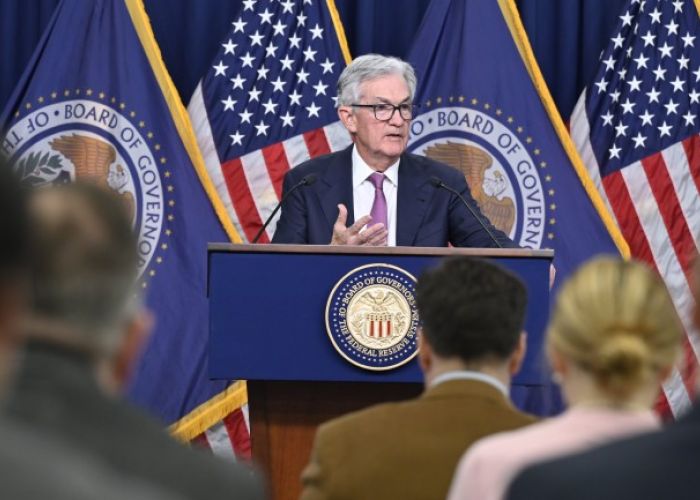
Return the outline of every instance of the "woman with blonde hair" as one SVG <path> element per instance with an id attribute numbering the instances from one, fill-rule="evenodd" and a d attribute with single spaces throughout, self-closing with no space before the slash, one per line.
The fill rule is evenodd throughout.
<path id="1" fill-rule="evenodd" d="M 651 409 L 659 392 L 659 386 L 669 374 L 680 350 L 682 329 L 674 307 L 663 283 L 656 273 L 641 263 L 610 258 L 598 258 L 581 267 L 564 286 L 557 300 L 547 333 L 547 351 L 555 378 L 560 383 L 569 407 L 563 414 L 520 430 L 493 435 L 478 442 L 469 449 L 460 462 L 449 495 L 449 499 L 502 499 L 513 477 L 531 463 L 585 449 L 615 439 L 650 430 L 660 424 Z"/>

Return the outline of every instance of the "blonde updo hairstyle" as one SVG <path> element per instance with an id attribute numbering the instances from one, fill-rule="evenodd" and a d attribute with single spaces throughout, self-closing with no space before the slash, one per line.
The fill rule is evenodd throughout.
<path id="1" fill-rule="evenodd" d="M 592 376 L 601 390 L 617 401 L 623 402 L 642 386 L 658 382 L 658 377 L 672 366 L 679 352 L 682 335 L 680 321 L 664 284 L 657 274 L 642 263 L 609 258 L 596 258 L 581 267 L 563 287 L 559 295 L 548 330 L 547 345 L 549 351 L 556 351 Z"/>

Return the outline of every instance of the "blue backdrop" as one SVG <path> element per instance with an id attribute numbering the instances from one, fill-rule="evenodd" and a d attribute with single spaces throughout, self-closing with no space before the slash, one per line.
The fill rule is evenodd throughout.
<path id="1" fill-rule="evenodd" d="M 624 0 L 518 0 L 517 4 L 541 69 L 563 117 L 567 120 L 577 97 L 595 70 L 595 63 L 621 11 Z M 217 51 L 219 43 L 242 4 L 242 0 L 144 0 L 166 64 L 184 102 L 188 102 L 194 88 Z M 352 56 L 372 52 L 384 53 L 405 57 L 430 0 L 336 0 L 346 32 Z M 1 0 L 0 8 L 0 109 L 4 108 L 59 0 Z"/>

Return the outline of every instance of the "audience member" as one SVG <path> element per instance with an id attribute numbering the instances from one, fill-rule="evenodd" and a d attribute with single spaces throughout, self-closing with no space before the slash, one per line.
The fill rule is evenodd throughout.
<path id="1" fill-rule="evenodd" d="M 59 443 L 33 435 L 30 430 L 19 424 L 0 417 L 0 497 L 11 499 L 52 499 L 61 500 L 137 498 L 150 499 L 163 498 L 160 494 L 144 485 L 131 483 L 108 472 Z M 25 313 L 29 280 L 28 265 L 30 249 L 26 205 L 26 198 L 10 168 L 0 156 L 0 233 L 2 237 L 0 248 L 0 384 L 4 387 L 11 378 L 16 348 L 21 341 L 21 324 Z"/>
<path id="2" fill-rule="evenodd" d="M 565 498 L 569 500 L 595 499 L 638 500 L 642 499 L 687 500 L 698 498 L 698 488 L 694 478 L 697 471 L 697 459 L 700 454 L 700 407 L 696 404 L 689 414 L 659 432 L 652 432 L 630 438 L 579 454 L 532 467 L 524 471 L 513 483 L 508 498 L 515 500 L 533 499 L 544 500 Z M 693 274 L 694 285 L 693 292 L 695 303 L 693 321 L 696 327 L 700 327 L 700 262 L 696 259 Z"/>
<path id="3" fill-rule="evenodd" d="M 423 273 L 417 284 L 417 303 L 422 323 L 419 358 L 426 388 L 422 396 L 414 400 L 380 405 L 339 418 L 322 425 L 317 433 L 310 461 L 302 475 L 303 499 L 330 498 L 392 498 L 433 499 L 445 496 L 456 463 L 463 451 L 479 438 L 499 431 L 518 428 L 533 422 L 534 418 L 515 409 L 508 399 L 509 378 L 519 369 L 524 355 L 525 342 L 522 330 L 526 305 L 526 290 L 520 280 L 508 272 L 488 262 L 464 257 L 447 259 L 438 267 Z"/>
<path id="4" fill-rule="evenodd" d="M 607 441 L 657 428 L 658 422 L 651 409 L 658 394 L 660 383 L 667 377 L 678 354 L 682 332 L 674 307 L 662 281 L 652 270 L 640 263 L 607 258 L 597 259 L 583 266 L 564 286 L 558 298 L 548 332 L 547 347 L 553 370 L 560 382 L 570 408 L 559 416 L 525 429 L 492 436 L 475 444 L 461 460 L 450 493 L 449 499 L 474 499 L 485 500 L 502 498 L 512 478 L 527 465 L 543 459 L 590 447 Z M 599 479 L 588 470 L 581 469 L 590 482 Z"/>
<path id="5" fill-rule="evenodd" d="M 128 377 L 130 369 L 150 326 L 150 319 L 142 307 L 136 293 L 138 260 L 135 237 L 120 200 L 94 185 L 71 184 L 37 191 L 30 198 L 30 213 L 35 242 L 32 258 L 32 299 L 25 331 L 28 341 L 15 382 L 8 397 L 5 415 L 43 435 L 58 439 L 125 476 L 147 482 L 186 498 L 257 498 L 261 496 L 259 485 L 248 469 L 236 464 L 223 462 L 179 444 L 169 437 L 161 426 L 117 398 L 117 392 Z"/>

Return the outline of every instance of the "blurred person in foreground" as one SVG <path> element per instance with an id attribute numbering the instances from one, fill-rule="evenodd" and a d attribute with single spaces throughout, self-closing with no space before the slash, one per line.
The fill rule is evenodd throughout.
<path id="1" fill-rule="evenodd" d="M 492 436 L 475 444 L 460 462 L 450 494 L 449 499 L 502 499 L 513 476 L 529 464 L 591 447 L 605 442 L 658 428 L 659 422 L 652 410 L 661 383 L 669 374 L 680 351 L 682 332 L 673 304 L 661 279 L 649 268 L 641 263 L 607 257 L 596 259 L 582 266 L 564 286 L 557 300 L 547 334 L 547 349 L 555 377 L 559 380 L 569 407 L 562 415 L 524 429 Z M 589 482 L 599 479 L 588 470 L 581 469 Z"/>
<path id="2" fill-rule="evenodd" d="M 598 499 L 633 500 L 647 499 L 682 500 L 698 499 L 697 471 L 700 452 L 700 407 L 697 403 L 690 413 L 658 432 L 651 432 L 604 446 L 584 453 L 562 458 L 526 469 L 513 483 L 508 498 L 516 500 L 525 499 Z M 696 257 L 693 270 L 694 325 L 700 328 L 700 263 Z"/>
<path id="3" fill-rule="evenodd" d="M 0 416 L 0 498 L 31 500 L 36 499 L 74 500 L 89 499 L 150 499 L 163 498 L 159 493 L 144 485 L 138 485 L 118 477 L 62 444 L 53 440 L 34 435 L 29 428 Z M 0 156 L 0 233 L 2 240 L 0 247 L 0 384 L 2 391 L 11 380 L 16 350 L 21 341 L 21 324 L 24 318 L 28 299 L 30 242 L 26 206 L 26 198 L 10 168 Z"/>
<path id="4" fill-rule="evenodd" d="M 175 442 L 160 425 L 118 398 L 118 392 L 127 380 L 152 324 L 136 293 L 138 261 L 136 240 L 120 199 L 93 184 L 69 184 L 35 191 L 30 200 L 30 215 L 35 243 L 32 255 L 32 299 L 24 333 L 28 340 L 14 384 L 9 392 L 5 412 L 6 416 L 44 435 L 61 440 L 80 452 L 88 454 L 117 473 L 151 483 L 186 498 L 260 498 L 259 486 L 248 469 L 234 463 L 225 463 Z"/>
<path id="5" fill-rule="evenodd" d="M 508 391 L 511 376 L 519 370 L 525 352 L 525 339 L 522 330 L 527 300 L 525 287 L 517 277 L 493 264 L 477 259 L 458 257 L 445 260 L 437 267 L 424 273 L 418 280 L 416 292 L 417 304 L 421 320 L 419 362 L 424 375 L 426 389 L 421 397 L 405 402 L 382 404 L 332 420 L 318 428 L 310 462 L 302 474 L 302 499 L 343 498 L 397 498 L 426 499 L 443 498 L 447 491 L 454 467 L 463 451 L 479 438 L 500 431 L 518 428 L 534 422 L 535 418 L 519 411 L 509 402 Z"/>

